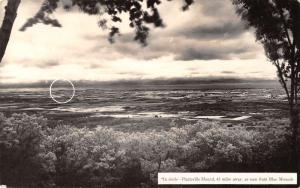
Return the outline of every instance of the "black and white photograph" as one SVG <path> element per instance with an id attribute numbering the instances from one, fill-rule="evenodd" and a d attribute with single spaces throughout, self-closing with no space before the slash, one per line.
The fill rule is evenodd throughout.
<path id="1" fill-rule="evenodd" d="M 243 185 L 265 187 L 297 187 L 297 175 L 300 170 L 299 140 L 300 60 L 300 0 L 0 0 L 0 187 L 58 187 L 141 188 L 164 187 L 227 187 Z"/>

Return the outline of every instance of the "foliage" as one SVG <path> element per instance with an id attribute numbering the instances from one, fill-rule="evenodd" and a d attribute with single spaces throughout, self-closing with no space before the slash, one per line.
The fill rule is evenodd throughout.
<path id="1" fill-rule="evenodd" d="M 300 2 L 297 0 L 267 0 L 269 1 L 261 0 L 231 0 L 236 7 L 237 12 L 248 25 L 250 27 L 254 28 L 257 40 L 263 44 L 267 58 L 276 66 L 279 80 L 286 92 L 290 105 L 291 111 L 296 110 L 296 114 L 298 115 L 298 109 L 293 108 L 297 108 L 298 94 L 300 82 L 299 74 L 300 68 L 300 24 L 299 20 L 300 12 Z M 295 114 L 291 114 L 293 116 L 296 118 Z"/>
<path id="2" fill-rule="evenodd" d="M 3 114 L 0 114 L 0 163 L 1 175 L 0 179 L 1 183 L 10 185 L 21 184 L 29 185 L 34 182 L 45 184 L 45 182 L 50 184 L 48 175 L 54 170 L 52 163 L 53 157 L 56 157 L 48 154 L 41 143 L 45 137 L 46 131 L 46 119 L 35 115 L 31 116 L 24 114 L 14 114 L 9 118 L 5 118 Z"/>
<path id="3" fill-rule="evenodd" d="M 45 141 L 46 149 L 54 153 L 57 159 L 55 163 L 56 171 L 56 177 L 55 182 L 61 186 L 90 186 L 94 185 L 105 186 L 112 185 L 121 181 L 118 173 L 116 169 L 119 168 L 123 161 L 124 153 L 120 150 L 116 135 L 111 129 L 104 129 L 92 131 L 85 128 L 79 129 L 66 126 L 59 126 L 51 131 L 49 136 Z"/>
<path id="4" fill-rule="evenodd" d="M 277 74 L 280 82 L 285 91 L 289 103 L 290 113 L 290 122 L 292 133 L 292 144 L 294 153 L 292 161 L 294 161 L 294 170 L 299 171 L 300 169 L 299 159 L 300 153 L 298 148 L 299 144 L 299 131 L 298 131 L 300 122 L 299 119 L 299 110 L 298 99 L 300 87 L 300 34 L 300 0 L 294 0 L 231 0 L 236 7 L 237 12 L 248 25 L 254 29 L 256 35 L 256 39 L 263 44 L 267 58 L 277 67 Z"/>
<path id="5" fill-rule="evenodd" d="M 259 129 L 265 130 L 248 129 L 240 126 L 228 127 L 218 122 L 200 121 L 193 125 L 187 125 L 180 128 L 174 127 L 168 130 L 159 131 L 147 130 L 143 132 L 132 132 L 132 133 L 117 131 L 110 128 L 100 127 L 95 129 L 79 128 L 61 125 L 51 129 L 46 127 L 46 120 L 41 117 L 15 114 L 9 118 L 0 115 L 1 131 L 1 167 L 8 169 L 14 165 L 6 174 L 1 174 L 1 181 L 9 185 L 13 185 L 17 182 L 21 185 L 37 185 L 33 183 L 39 181 L 39 185 L 74 186 L 95 186 L 102 187 L 121 186 L 126 187 L 153 186 L 157 184 L 157 172 L 214 171 L 285 171 L 289 170 L 288 160 L 291 153 L 288 143 L 290 133 L 283 127 L 277 128 L 275 123 Z M 30 142 L 25 140 L 33 138 Z M 21 158 L 20 155 L 29 157 Z"/>
<path id="6" fill-rule="evenodd" d="M 282 147 L 286 146 L 284 140 L 288 134 L 286 130 L 282 130 L 275 128 L 265 128 L 265 130 L 246 130 L 245 127 L 232 127 L 234 128 L 221 127 L 217 124 L 207 124 L 201 126 L 185 146 L 184 150 L 186 154 L 182 163 L 186 164 L 191 171 L 234 171 L 239 171 L 243 168 L 243 171 L 275 171 L 278 167 L 282 170 L 282 166 L 288 166 L 287 163 L 276 165 L 272 164 L 277 156 L 277 147 Z M 286 153 L 284 153 L 285 157 L 290 155 L 290 150 L 286 147 Z"/>

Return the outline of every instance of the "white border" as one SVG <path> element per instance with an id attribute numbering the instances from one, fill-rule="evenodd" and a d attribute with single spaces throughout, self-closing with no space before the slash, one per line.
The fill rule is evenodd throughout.
<path id="1" fill-rule="evenodd" d="M 158 184 L 161 185 L 297 185 L 297 173 L 158 173 Z"/>

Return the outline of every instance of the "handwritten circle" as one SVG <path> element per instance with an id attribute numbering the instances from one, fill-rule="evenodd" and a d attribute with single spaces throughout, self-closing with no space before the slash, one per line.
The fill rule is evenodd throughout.
<path id="1" fill-rule="evenodd" d="M 57 79 L 53 81 L 50 86 L 49 90 L 50 96 L 52 99 L 54 101 L 59 104 L 66 104 L 70 102 L 73 98 L 75 95 L 75 89 L 74 85 L 70 80 L 64 79 Z M 56 100 L 52 94 L 52 87 L 55 82 L 57 82 L 58 81 L 65 81 L 69 83 L 72 87 L 72 95 L 68 100 L 64 101 L 58 101 L 57 98 Z"/>

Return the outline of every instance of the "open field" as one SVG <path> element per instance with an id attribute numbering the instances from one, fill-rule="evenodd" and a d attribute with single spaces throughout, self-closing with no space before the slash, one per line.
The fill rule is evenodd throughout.
<path id="1" fill-rule="evenodd" d="M 255 124 L 256 121 L 265 120 L 271 118 L 280 119 L 288 117 L 286 99 L 282 89 L 277 84 L 253 83 L 222 83 L 218 84 L 193 84 L 159 85 L 127 86 L 101 87 L 77 87 L 74 99 L 69 104 L 57 104 L 50 98 L 48 88 L 12 88 L 0 89 L 0 111 L 8 115 L 16 113 L 41 114 L 55 125 L 60 124 L 70 124 L 82 127 L 110 126 L 124 131 L 154 129 L 166 129 L 173 126 L 182 126 L 189 123 L 193 123 L 200 119 L 210 119 L 214 121 L 222 121 L 231 124 L 246 124 L 250 122 Z M 68 89 L 64 88 L 59 88 L 60 93 L 70 93 Z M 61 94 L 61 98 L 66 97 Z"/>

